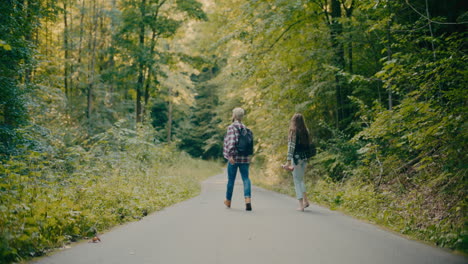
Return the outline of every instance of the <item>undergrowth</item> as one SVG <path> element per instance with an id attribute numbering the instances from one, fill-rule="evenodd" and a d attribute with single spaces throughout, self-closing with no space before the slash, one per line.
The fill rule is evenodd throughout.
<path id="1" fill-rule="evenodd" d="M 320 176 L 320 171 L 309 167 L 310 170 L 306 173 L 305 182 L 309 199 L 316 203 L 334 210 L 338 210 L 353 216 L 390 229 L 414 239 L 461 252 L 468 253 L 468 234 L 466 212 L 468 208 L 466 201 L 457 197 L 450 197 L 450 194 L 434 193 L 430 186 L 435 183 L 429 181 L 415 189 L 395 191 L 395 186 L 381 186 L 377 188 L 371 183 L 367 183 L 357 178 L 352 178 L 345 181 L 334 181 L 328 177 Z M 291 196 L 295 196 L 292 176 L 283 171 L 267 172 L 263 169 L 257 167 L 252 174 L 256 175 L 253 179 L 253 183 L 267 189 L 282 193 Z"/>
<path id="2" fill-rule="evenodd" d="M 155 145 L 146 136 L 131 130 L 126 130 L 115 127 L 89 140 L 84 146 L 74 146 L 53 154 L 30 151 L 24 155 L 11 157 L 0 162 L 0 263 L 15 262 L 42 255 L 53 249 L 74 241 L 91 237 L 119 224 L 140 219 L 150 213 L 170 205 L 197 195 L 200 190 L 200 180 L 220 172 L 221 166 L 213 162 L 192 159 L 186 154 L 179 151 L 172 145 Z"/>

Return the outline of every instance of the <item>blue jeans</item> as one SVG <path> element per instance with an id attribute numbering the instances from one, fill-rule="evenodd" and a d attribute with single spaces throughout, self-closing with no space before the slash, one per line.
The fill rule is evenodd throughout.
<path id="1" fill-rule="evenodd" d="M 246 198 L 250 198 L 251 196 L 251 183 L 249 177 L 249 164 L 247 163 L 235 163 L 233 166 L 232 164 L 228 162 L 227 170 L 228 178 L 226 197 L 227 198 L 225 199 L 230 201 L 232 197 L 237 170 L 239 169 L 242 178 L 244 189 L 244 197 Z"/>

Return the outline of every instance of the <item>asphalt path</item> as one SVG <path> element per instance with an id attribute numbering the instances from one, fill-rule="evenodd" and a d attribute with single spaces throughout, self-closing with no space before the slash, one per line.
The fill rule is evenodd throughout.
<path id="1" fill-rule="evenodd" d="M 139 221 L 120 226 L 100 236 L 102 241 L 98 243 L 83 242 L 72 245 L 71 248 L 58 251 L 50 256 L 41 258 L 32 262 L 38 264 L 178 264 L 251 264 L 299 264 L 303 263 L 312 264 L 442 264 L 468 263 L 468 258 L 453 254 L 447 251 L 404 238 L 375 226 L 355 219 L 338 212 L 312 205 L 303 212 L 296 211 L 297 201 L 293 198 L 256 187 L 252 188 L 252 199 L 253 211 L 247 212 L 244 205 L 241 178 L 237 177 L 231 209 L 226 209 L 223 203 L 227 179 L 224 173 L 203 182 L 201 195 L 152 214 Z"/>

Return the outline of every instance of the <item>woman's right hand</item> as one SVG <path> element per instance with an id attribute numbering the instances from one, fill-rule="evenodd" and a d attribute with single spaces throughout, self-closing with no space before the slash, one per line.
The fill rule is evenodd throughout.
<path id="1" fill-rule="evenodd" d="M 289 171 L 293 171 L 294 169 L 294 167 L 288 164 L 284 164 L 283 163 L 282 168 Z"/>

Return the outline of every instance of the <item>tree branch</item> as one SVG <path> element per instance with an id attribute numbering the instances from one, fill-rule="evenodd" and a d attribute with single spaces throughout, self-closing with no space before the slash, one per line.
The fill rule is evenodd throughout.
<path id="1" fill-rule="evenodd" d="M 280 35 L 271 45 L 268 49 L 269 50 L 271 50 L 284 35 L 296 25 L 305 20 L 305 18 L 300 20 L 299 20 L 293 23 L 286 28 Z"/>
<path id="2" fill-rule="evenodd" d="M 415 7 L 410 4 L 408 0 L 405 0 L 406 4 L 414 11 L 419 15 L 424 18 L 428 20 L 431 23 L 447 25 L 453 25 L 468 24 L 468 21 L 464 21 L 456 23 L 448 22 L 440 22 L 432 20 L 427 16 L 418 11 Z"/>
<path id="3" fill-rule="evenodd" d="M 162 7 L 167 0 L 163 0 L 163 2 L 162 0 L 160 4 L 159 2 L 158 9 L 158 11 L 161 7 L 161 5 Z"/>
<path id="4" fill-rule="evenodd" d="M 314 3 L 322 10 L 328 25 L 332 24 L 331 23 L 331 20 L 329 16 L 329 11 L 328 13 L 326 7 L 327 3 L 326 5 L 326 0 L 320 0 L 319 2 L 315 1 L 311 2 Z"/>
<path id="5" fill-rule="evenodd" d="M 351 0 L 351 3 L 348 9 L 347 5 L 346 7 L 345 1 L 347 0 L 340 0 L 341 4 L 342 4 L 343 8 L 345 11 L 347 17 L 350 17 L 352 13 L 354 6 L 354 0 Z"/>

